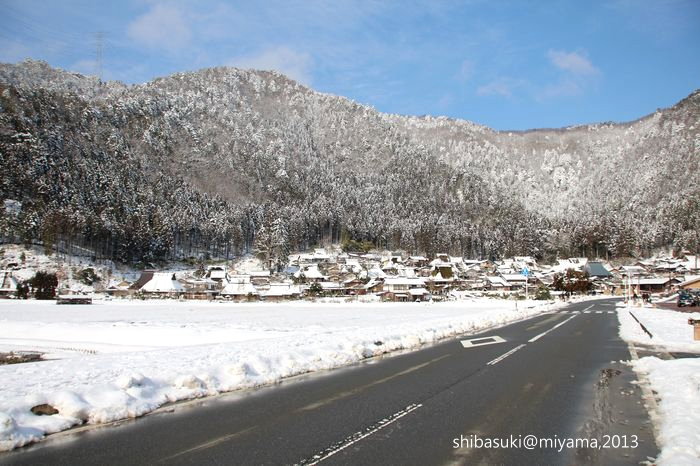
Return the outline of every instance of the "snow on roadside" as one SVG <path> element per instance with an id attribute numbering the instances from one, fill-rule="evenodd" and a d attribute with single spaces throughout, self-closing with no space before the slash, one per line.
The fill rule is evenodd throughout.
<path id="1" fill-rule="evenodd" d="M 645 357 L 633 362 L 633 366 L 635 370 L 646 374 L 654 391 L 658 393 L 660 400 L 658 405 L 661 422 L 658 441 L 662 449 L 656 463 L 660 465 L 682 466 L 687 465 L 700 465 L 700 410 L 697 405 L 700 400 L 700 358 L 691 358 L 672 360 L 664 360 L 654 357 Z"/>
<path id="2" fill-rule="evenodd" d="M 700 410 L 696 409 L 700 401 L 700 358 L 688 358 L 673 360 L 664 360 L 652 356 L 634 360 L 630 363 L 636 372 L 646 375 L 653 391 L 657 393 L 660 424 L 658 441 L 662 452 L 656 462 L 661 465 L 700 465 Z M 700 313 L 680 313 L 675 311 L 647 307 L 626 309 L 623 305 L 618 307 L 618 316 L 620 323 L 620 337 L 631 343 L 655 346 L 659 351 L 673 351 L 695 353 L 700 353 L 700 341 L 693 340 L 693 327 L 688 324 L 688 318 L 700 319 Z M 651 339 L 627 311 L 631 311 L 652 334 Z"/>
<path id="3" fill-rule="evenodd" d="M 638 344 L 656 346 L 665 351 L 672 351 L 696 353 L 700 353 L 700 341 L 693 340 L 693 327 L 688 324 L 688 318 L 700 319 L 700 312 L 692 313 L 682 313 L 665 309 L 650 307 L 632 307 L 628 308 L 621 302 L 618 306 L 618 316 L 620 323 L 620 336 L 626 341 Z M 653 339 L 648 336 L 630 314 L 630 312 L 652 333 Z"/>
<path id="4" fill-rule="evenodd" d="M 0 367 L 0 450 L 9 450 L 41 439 L 46 435 L 84 423 L 97 424 L 143 415 L 166 403 L 273 383 L 290 376 L 352 364 L 366 358 L 393 351 L 412 348 L 462 333 L 471 333 L 524 318 L 553 308 L 551 304 L 519 302 L 517 311 L 513 302 L 484 299 L 441 303 L 358 303 L 336 304 L 297 302 L 284 303 L 226 304 L 186 302 L 113 302 L 90 306 L 57 307 L 51 302 L 0 301 L 0 348 L 19 347 L 26 349 L 57 351 L 63 359 Z M 60 412 L 50 417 L 31 414 L 31 407 L 45 403 L 53 406 Z"/>

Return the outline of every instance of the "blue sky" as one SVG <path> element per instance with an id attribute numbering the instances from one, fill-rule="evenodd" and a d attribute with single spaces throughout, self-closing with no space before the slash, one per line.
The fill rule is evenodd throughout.
<path id="1" fill-rule="evenodd" d="M 277 70 L 317 90 L 350 98 L 385 112 L 415 115 L 442 115 L 474 121 L 500 130 L 551 127 L 606 121 L 629 121 L 675 103 L 700 86 L 700 0 L 518 1 L 499 0 L 429 1 L 260 0 L 256 1 L 195 0 L 0 0 L 0 61 L 15 63 L 27 57 L 45 60 L 54 66 L 96 75 L 96 32 L 103 31 L 103 78 L 135 83 L 176 72 L 223 65 Z"/>

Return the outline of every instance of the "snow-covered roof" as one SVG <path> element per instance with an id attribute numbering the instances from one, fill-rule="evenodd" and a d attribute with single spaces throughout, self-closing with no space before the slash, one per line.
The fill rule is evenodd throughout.
<path id="1" fill-rule="evenodd" d="M 157 292 L 155 293 L 163 292 L 167 293 L 172 292 L 180 292 L 185 291 L 183 287 L 177 280 L 173 280 L 173 273 L 169 272 L 159 272 L 153 274 L 153 278 L 141 287 L 141 291 L 148 292 Z"/>
<path id="2" fill-rule="evenodd" d="M 225 279 L 227 274 L 225 270 L 218 269 L 214 269 L 210 271 L 210 278 L 213 280 L 223 280 Z"/>
<path id="3" fill-rule="evenodd" d="M 285 284 L 273 283 L 275 284 L 270 284 L 270 288 L 267 290 L 263 290 L 260 294 L 265 297 L 281 297 L 292 296 L 301 294 L 300 288 L 298 286 L 290 284 Z"/>
<path id="4" fill-rule="evenodd" d="M 228 296 L 238 296 L 257 295 L 259 294 L 258 290 L 249 281 L 239 281 L 226 285 L 221 292 L 221 295 Z"/>
<path id="5" fill-rule="evenodd" d="M 310 266 L 305 266 L 301 268 L 293 275 L 297 278 L 300 278 L 302 274 L 306 279 L 319 279 L 323 280 L 327 278 L 327 275 L 322 274 L 317 265 L 308 265 Z"/>
<path id="6" fill-rule="evenodd" d="M 689 285 L 700 281 L 700 275 L 695 275 L 693 276 L 684 276 L 685 280 L 678 285 L 681 287 L 687 286 Z"/>
<path id="7" fill-rule="evenodd" d="M 359 259 L 353 258 L 352 259 L 348 258 L 345 262 L 346 265 L 349 266 L 356 267 L 354 266 L 360 267 L 360 264 Z"/>
<path id="8" fill-rule="evenodd" d="M 411 278 L 415 278 L 416 276 L 416 272 L 414 268 L 413 267 L 399 266 L 397 269 L 398 275 L 401 277 Z"/>
<path id="9" fill-rule="evenodd" d="M 569 269 L 573 269 L 579 271 L 581 271 L 588 262 L 588 258 L 571 258 L 567 259 L 559 259 L 558 264 L 553 267 L 557 272 L 564 272 Z"/>
<path id="10" fill-rule="evenodd" d="M 429 293 L 426 289 L 422 287 L 417 287 L 419 288 L 413 288 L 408 290 L 409 294 L 413 296 L 422 296 Z"/>
<path id="11" fill-rule="evenodd" d="M 108 290 L 128 290 L 131 285 L 131 283 L 125 280 L 111 280 L 108 284 L 106 288 Z"/>
<path id="12" fill-rule="evenodd" d="M 642 273 L 646 272 L 646 268 L 639 266 L 621 266 L 620 269 L 626 273 Z"/>
<path id="13" fill-rule="evenodd" d="M 429 265 L 433 267 L 449 267 L 453 266 L 451 261 L 445 261 L 438 257 L 430 262 Z"/>
<path id="14" fill-rule="evenodd" d="M 499 276 L 488 276 L 485 278 L 489 281 L 492 286 L 499 287 L 508 287 L 511 285 L 505 279 Z"/>
<path id="15" fill-rule="evenodd" d="M 233 275 L 229 276 L 229 283 L 236 284 L 250 283 L 251 275 L 240 274 L 238 275 Z"/>
<path id="16" fill-rule="evenodd" d="M 345 289 L 346 287 L 342 285 L 338 282 L 329 281 L 325 281 L 323 282 L 319 282 L 319 283 L 323 290 L 329 291 L 336 290 Z"/>
<path id="17" fill-rule="evenodd" d="M 382 283 L 381 281 L 374 279 L 370 279 L 368 283 L 363 286 L 364 289 L 368 289 L 372 288 L 381 283 Z"/>
<path id="18" fill-rule="evenodd" d="M 419 277 L 417 278 L 397 277 L 395 278 L 388 278 L 385 280 L 385 284 L 394 286 L 395 285 L 420 286 L 425 286 L 425 280 Z"/>
<path id="19" fill-rule="evenodd" d="M 524 275 L 520 274 L 501 274 L 501 277 L 508 282 L 524 282 L 526 281 L 526 277 Z"/>
<path id="20" fill-rule="evenodd" d="M 386 274 L 377 266 L 376 266 L 369 270 L 368 269 L 367 275 L 371 278 L 385 278 Z"/>

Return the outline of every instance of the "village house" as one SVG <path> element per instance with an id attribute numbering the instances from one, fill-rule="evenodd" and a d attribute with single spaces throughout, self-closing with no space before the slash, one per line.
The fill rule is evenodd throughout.
<path id="1" fill-rule="evenodd" d="M 237 301 L 250 301 L 259 299 L 260 294 L 257 288 L 252 284 L 250 275 L 233 275 L 229 277 L 229 283 L 221 290 L 220 295 L 222 298 Z"/>
<path id="2" fill-rule="evenodd" d="M 320 287 L 321 285 L 323 296 L 342 296 L 348 294 L 348 289 L 345 285 L 335 281 L 326 281 L 324 282 L 319 282 Z"/>
<path id="3" fill-rule="evenodd" d="M 316 263 L 311 265 L 305 265 L 301 266 L 299 270 L 294 274 L 294 278 L 298 281 L 302 283 L 310 283 L 328 281 L 328 276 L 322 273 Z"/>
<path id="4" fill-rule="evenodd" d="M 412 301 L 429 299 L 430 294 L 425 288 L 425 280 L 421 278 L 389 277 L 384 280 L 384 299 L 394 301 Z"/>
<path id="5" fill-rule="evenodd" d="M 622 266 L 615 270 L 620 277 L 632 277 L 645 276 L 649 273 L 646 268 L 639 265 L 635 265 L 631 266 Z"/>
<path id="6" fill-rule="evenodd" d="M 114 297 L 124 298 L 129 296 L 134 292 L 130 288 L 132 284 L 126 280 L 116 281 L 117 280 L 110 282 L 104 290 L 105 294 L 109 296 Z"/>
<path id="7" fill-rule="evenodd" d="M 588 276 L 592 278 L 605 279 L 609 279 L 613 277 L 612 273 L 604 266 L 602 262 L 590 261 L 583 267 L 583 271 L 588 274 Z"/>
<path id="8" fill-rule="evenodd" d="M 207 278 L 220 284 L 222 289 L 228 281 L 228 274 L 226 266 L 216 265 L 212 266 L 209 266 L 207 272 Z"/>
<path id="9" fill-rule="evenodd" d="M 181 283 L 176 278 L 174 273 L 166 272 L 155 272 L 147 282 L 138 290 L 141 295 L 148 297 L 169 297 L 174 298 L 182 296 L 185 294 L 185 289 Z"/>
<path id="10" fill-rule="evenodd" d="M 501 276 L 486 276 L 484 283 L 484 289 L 489 291 L 493 291 L 502 292 L 511 291 L 512 287 L 510 283 Z"/>
<path id="11" fill-rule="evenodd" d="M 688 276 L 684 281 L 678 284 L 678 288 L 681 289 L 691 291 L 700 291 L 700 276 Z"/>
<path id="12" fill-rule="evenodd" d="M 156 271 L 152 269 L 144 269 L 141 273 L 137 281 L 132 284 L 129 289 L 133 292 L 137 292 L 148 282 L 153 278 Z"/>
<path id="13" fill-rule="evenodd" d="M 681 282 L 678 278 L 640 278 L 638 277 L 630 279 L 629 284 L 635 293 L 663 293 L 670 292 L 675 286 Z M 628 285 L 627 280 L 624 280 L 622 284 L 625 289 Z"/>
<path id="14" fill-rule="evenodd" d="M 266 287 L 270 285 L 271 275 L 269 269 L 264 271 L 251 271 L 247 274 L 250 276 L 250 280 L 253 285 L 258 288 Z"/>
<path id="15" fill-rule="evenodd" d="M 425 278 L 426 285 L 429 291 L 434 295 L 447 295 L 449 291 L 455 287 L 456 281 L 454 277 L 453 270 L 451 267 L 438 267 L 433 270 L 429 276 Z"/>
<path id="16" fill-rule="evenodd" d="M 384 289 L 384 279 L 371 279 L 361 288 L 365 291 L 360 294 L 378 294 L 383 293 Z"/>
<path id="17" fill-rule="evenodd" d="M 409 256 L 405 263 L 408 266 L 415 267 L 413 268 L 418 268 L 425 267 L 429 265 L 429 259 L 423 256 Z"/>
<path id="18" fill-rule="evenodd" d="M 557 264 L 553 266 L 551 270 L 556 273 L 567 273 L 565 272 L 570 269 L 581 272 L 588 262 L 588 258 L 582 258 L 578 258 L 560 259 L 557 260 Z"/>
<path id="19" fill-rule="evenodd" d="M 274 302 L 278 302 L 287 300 L 298 299 L 301 297 L 302 293 L 299 286 L 289 283 L 271 283 L 268 289 L 260 291 L 260 298 L 265 301 Z"/>

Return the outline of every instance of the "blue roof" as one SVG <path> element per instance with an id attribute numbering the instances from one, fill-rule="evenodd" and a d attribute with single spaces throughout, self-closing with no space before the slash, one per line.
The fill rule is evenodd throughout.
<path id="1" fill-rule="evenodd" d="M 601 262 L 591 262 L 589 261 L 584 268 L 584 271 L 588 273 L 589 276 L 594 277 L 598 277 L 607 278 L 613 275 L 605 268 Z"/>

